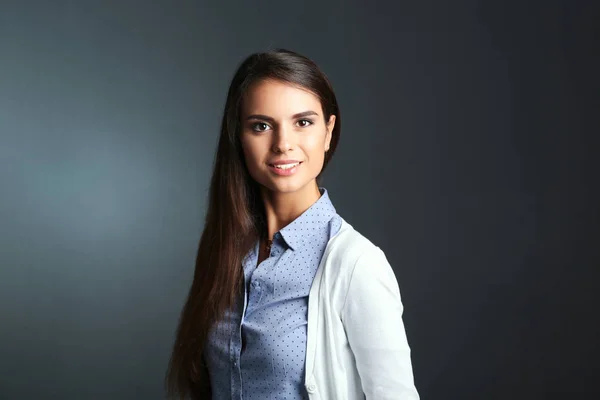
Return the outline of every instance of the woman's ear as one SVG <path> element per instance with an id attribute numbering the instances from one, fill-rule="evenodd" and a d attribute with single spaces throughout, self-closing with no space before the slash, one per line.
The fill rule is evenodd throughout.
<path id="1" fill-rule="evenodd" d="M 325 151 L 328 151 L 330 147 L 330 144 L 332 136 L 332 132 L 334 128 L 335 124 L 336 116 L 332 114 L 329 119 L 329 120 L 326 125 L 326 130 L 325 147 Z"/>

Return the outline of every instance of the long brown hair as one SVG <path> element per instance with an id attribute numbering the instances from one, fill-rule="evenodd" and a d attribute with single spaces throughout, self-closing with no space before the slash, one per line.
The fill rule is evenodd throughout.
<path id="1" fill-rule="evenodd" d="M 255 82 L 266 79 L 274 79 L 307 89 L 319 98 L 326 123 L 334 113 L 336 118 L 329 149 L 325 155 L 323 168 L 317 177 L 317 184 L 319 184 L 322 173 L 335 151 L 340 135 L 341 121 L 337 101 L 329 80 L 313 61 L 297 53 L 282 48 L 265 52 L 252 54 L 241 63 L 235 73 L 229 88 L 224 111 L 211 181 L 205 223 L 197 253 L 193 281 L 180 317 L 174 345 L 165 379 L 167 399 L 210 399 L 210 384 L 203 352 L 210 328 L 233 306 L 244 279 L 242 265 L 243 258 L 266 230 L 264 207 L 260 196 L 258 183 L 251 178 L 246 166 L 240 139 L 241 128 L 240 121 L 241 104 L 244 93 Z"/>

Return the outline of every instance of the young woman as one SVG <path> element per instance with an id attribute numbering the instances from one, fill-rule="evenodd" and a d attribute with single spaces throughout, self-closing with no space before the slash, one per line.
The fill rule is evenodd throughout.
<path id="1" fill-rule="evenodd" d="M 239 67 L 232 80 L 227 97 L 210 188 L 209 202 L 204 229 L 199 246 L 194 277 L 181 317 L 166 379 L 168 398 L 265 400 L 274 399 L 419 399 L 413 379 L 409 348 L 402 320 L 403 307 L 396 278 L 382 250 L 359 233 L 337 213 L 326 189 L 319 184 L 322 172 L 331 159 L 340 137 L 341 119 L 335 95 L 327 78 L 311 60 L 291 51 L 276 50 L 249 56 Z"/>

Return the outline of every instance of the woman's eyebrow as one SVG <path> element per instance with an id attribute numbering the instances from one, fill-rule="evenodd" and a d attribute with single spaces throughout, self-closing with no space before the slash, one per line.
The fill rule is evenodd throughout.
<path id="1" fill-rule="evenodd" d="M 256 119 L 263 120 L 273 123 L 274 119 L 271 117 L 265 115 L 259 114 L 252 114 L 247 117 L 247 121 L 248 120 Z M 317 115 L 319 114 L 314 111 L 310 110 L 302 112 L 292 115 L 291 119 L 293 119 L 314 115 L 319 116 Z"/>

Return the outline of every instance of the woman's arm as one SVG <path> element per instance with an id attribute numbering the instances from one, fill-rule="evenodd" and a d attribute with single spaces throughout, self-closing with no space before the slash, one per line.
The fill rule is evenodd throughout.
<path id="1" fill-rule="evenodd" d="M 367 400 L 391 399 L 418 400 L 419 396 L 414 383 L 409 347 L 402 318 L 403 308 L 398 283 L 394 273 L 382 250 L 378 247 L 374 247 L 359 257 L 351 277 L 347 297 L 341 315 L 350 346 L 354 354 L 363 389 Z"/>

